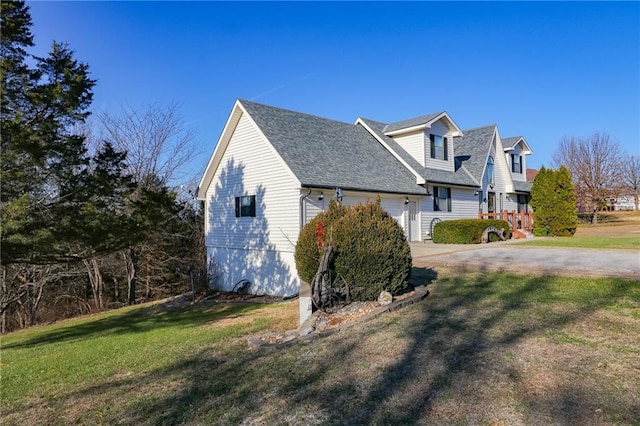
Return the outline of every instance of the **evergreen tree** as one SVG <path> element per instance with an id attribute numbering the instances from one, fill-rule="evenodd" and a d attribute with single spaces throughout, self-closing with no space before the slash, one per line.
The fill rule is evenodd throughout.
<path id="1" fill-rule="evenodd" d="M 556 171 L 542 167 L 536 176 L 532 185 L 531 194 L 531 205 L 535 213 L 533 231 L 535 236 L 572 236 L 575 232 L 577 227 L 576 198 L 571 176 L 567 169 L 563 167 Z"/>
<path id="2" fill-rule="evenodd" d="M 555 190 L 555 205 L 554 203 L 555 219 L 551 225 L 552 235 L 559 236 L 573 236 L 577 229 L 578 220 L 576 210 L 576 196 L 570 172 L 566 167 L 562 166 L 554 172 Z"/>
<path id="3" fill-rule="evenodd" d="M 88 153 L 84 135 L 77 130 L 88 116 L 96 81 L 90 78 L 87 65 L 77 61 L 67 45 L 54 42 L 49 55 L 43 58 L 30 56 L 26 50 L 33 45 L 30 12 L 23 1 L 1 3 L 2 22 L 1 29 L 2 58 L 0 64 L 2 91 L 1 112 L 2 116 L 1 135 L 2 160 L 0 168 L 0 177 L 2 181 L 0 211 L 2 218 L 2 264 L 20 263 L 41 264 L 83 259 L 104 251 L 109 252 L 126 245 L 124 241 L 131 225 L 124 222 L 126 196 L 132 191 L 132 178 L 125 173 L 125 154 L 116 151 L 108 143 L 92 158 Z M 32 67 L 26 65 L 29 59 L 35 63 Z"/>

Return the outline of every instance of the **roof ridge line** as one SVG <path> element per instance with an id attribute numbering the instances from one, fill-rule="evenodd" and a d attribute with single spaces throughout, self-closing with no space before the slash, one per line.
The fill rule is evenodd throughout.
<path id="1" fill-rule="evenodd" d="M 354 124 L 348 122 L 325 117 L 317 115 L 304 112 L 297 111 L 290 109 L 271 105 L 257 102 L 250 100 L 238 98 L 237 100 L 241 103 L 245 102 L 257 105 L 264 107 L 275 109 L 287 112 L 306 116 L 315 118 L 334 122 L 351 126 L 354 126 Z"/>
<path id="2" fill-rule="evenodd" d="M 493 123 L 489 124 L 475 127 L 473 128 L 463 129 L 463 132 L 471 131 L 485 128 L 492 127 L 497 127 L 497 125 L 496 123 Z"/>

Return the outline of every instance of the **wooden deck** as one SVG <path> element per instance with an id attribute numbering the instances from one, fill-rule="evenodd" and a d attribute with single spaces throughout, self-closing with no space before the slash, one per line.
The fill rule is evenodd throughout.
<path id="1" fill-rule="evenodd" d="M 530 233 L 532 232 L 533 218 L 533 213 L 522 213 L 503 211 L 504 212 L 488 213 L 478 212 L 478 219 L 493 219 L 506 221 L 509 225 L 514 238 L 522 238 L 526 236 L 521 232 L 524 231 Z"/>

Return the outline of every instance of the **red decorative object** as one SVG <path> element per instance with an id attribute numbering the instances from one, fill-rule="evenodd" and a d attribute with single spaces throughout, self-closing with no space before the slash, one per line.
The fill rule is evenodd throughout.
<path id="1" fill-rule="evenodd" d="M 316 228 L 316 232 L 318 248 L 319 252 L 322 253 L 322 249 L 324 245 L 325 239 L 325 235 L 324 224 L 322 221 L 318 221 Z"/>

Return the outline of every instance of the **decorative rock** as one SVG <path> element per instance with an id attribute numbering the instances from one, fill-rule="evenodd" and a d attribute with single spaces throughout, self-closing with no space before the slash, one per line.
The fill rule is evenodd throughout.
<path id="1" fill-rule="evenodd" d="M 386 291 L 382 291 L 379 296 L 378 299 L 378 303 L 383 306 L 386 305 L 391 304 L 393 301 L 393 297 L 390 292 Z"/>
<path id="2" fill-rule="evenodd" d="M 313 325 L 309 324 L 305 324 L 299 328 L 299 334 L 300 336 L 304 336 L 309 334 L 313 332 L 315 329 L 315 327 Z"/>

